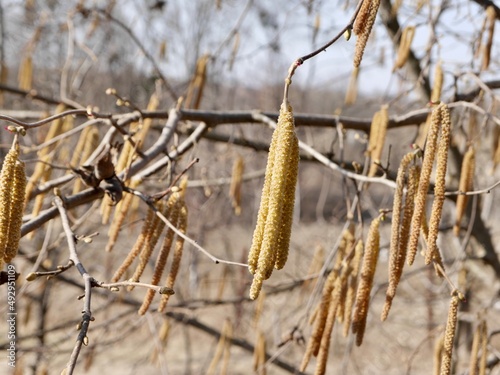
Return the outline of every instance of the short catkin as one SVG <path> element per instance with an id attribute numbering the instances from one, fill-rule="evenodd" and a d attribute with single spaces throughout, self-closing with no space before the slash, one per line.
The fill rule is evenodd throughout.
<path id="1" fill-rule="evenodd" d="M 361 272 L 361 276 L 357 292 L 352 321 L 352 331 L 356 336 L 356 345 L 360 346 L 362 343 L 364 335 L 371 291 L 377 264 L 380 247 L 380 237 L 379 228 L 381 217 L 379 216 L 373 220 L 370 226 L 367 237 L 365 250 Z"/>
<path id="2" fill-rule="evenodd" d="M 231 199 L 235 214 L 238 216 L 241 214 L 241 194 L 242 180 L 244 169 L 244 161 L 243 157 L 239 156 L 235 159 L 233 164 L 231 180 L 229 192 L 229 195 Z"/>
<path id="3" fill-rule="evenodd" d="M 441 60 L 439 60 L 435 67 L 434 74 L 434 81 L 431 94 L 431 102 L 433 103 L 437 103 L 441 100 L 441 96 L 443 81 L 443 73 Z"/>
<path id="4" fill-rule="evenodd" d="M 292 110 L 290 106 L 286 107 L 282 104 L 276 130 L 274 132 L 272 137 L 260 207 L 248 260 L 249 270 L 254 276 L 250 292 L 250 299 L 256 299 L 262 287 L 262 282 L 270 277 L 274 268 L 282 268 L 287 259 L 293 216 L 293 210 L 295 199 L 295 189 L 297 180 L 299 157 L 298 140 L 296 136 Z"/>
<path id="5" fill-rule="evenodd" d="M 375 113 L 372 122 L 368 146 L 368 152 L 370 156 L 372 163 L 369 170 L 368 175 L 370 177 L 374 177 L 378 169 L 378 167 L 376 163 L 380 163 L 380 161 L 386 137 L 388 124 L 389 120 L 388 111 L 388 105 L 383 105 L 379 111 Z"/>

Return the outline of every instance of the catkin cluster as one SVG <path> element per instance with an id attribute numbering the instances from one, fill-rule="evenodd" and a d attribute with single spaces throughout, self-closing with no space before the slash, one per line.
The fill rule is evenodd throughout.
<path id="1" fill-rule="evenodd" d="M 351 316 L 357 283 L 358 273 L 363 251 L 363 244 L 362 240 L 356 241 L 352 227 L 343 232 L 342 238 L 337 253 L 334 265 L 324 285 L 322 293 L 322 297 L 314 315 L 314 325 L 312 334 L 310 339 L 300 367 L 301 372 L 305 370 L 312 356 L 318 357 L 315 374 L 324 374 L 326 371 L 326 366 L 331 338 L 332 331 L 336 320 L 340 323 L 344 323 L 344 335 L 347 336 L 348 331 L 351 321 Z"/>
<path id="2" fill-rule="evenodd" d="M 154 249 L 160 238 L 166 223 L 157 215 L 153 209 L 149 209 L 140 234 L 130 252 L 112 278 L 112 282 L 117 282 L 129 268 L 137 257 L 139 257 L 139 262 L 130 281 L 138 282 L 142 275 L 153 253 Z M 172 290 L 179 269 L 183 251 L 184 238 L 178 235 L 172 228 L 168 227 L 155 263 L 151 284 L 158 285 L 166 265 L 168 256 L 174 243 L 174 253 L 169 275 L 167 277 L 165 285 L 168 291 Z M 174 191 L 166 201 L 160 201 L 156 203 L 156 210 L 168 220 L 180 233 L 185 234 L 187 227 L 187 208 L 184 200 L 185 192 L 187 185 L 187 179 L 182 179 L 179 189 L 174 189 Z M 149 289 L 139 310 L 139 314 L 142 315 L 147 311 L 155 295 L 155 290 Z M 167 292 L 163 294 L 158 310 L 163 312 L 171 294 Z"/>
<path id="3" fill-rule="evenodd" d="M 426 146 L 419 181 L 418 189 L 415 198 L 414 212 L 412 217 L 410 238 L 409 240 L 407 260 L 409 265 L 413 264 L 417 250 L 419 237 L 424 221 L 426 203 L 431 174 L 433 169 L 434 161 L 437 157 L 437 162 L 433 204 L 429 224 L 427 240 L 427 248 L 425 256 L 425 263 L 428 264 L 433 260 L 441 264 L 441 257 L 436 243 L 445 195 L 445 180 L 447 167 L 448 151 L 450 143 L 451 133 L 451 123 L 449 109 L 444 103 L 440 103 L 432 112 L 430 128 L 427 137 Z"/>
<path id="4" fill-rule="evenodd" d="M 380 320 L 384 321 L 387 317 L 392 304 L 402 273 L 406 257 L 411 220 L 413 214 L 414 204 L 414 199 L 418 185 L 418 181 L 420 169 L 417 165 L 409 166 L 415 159 L 417 155 L 415 152 L 410 152 L 404 156 L 400 164 L 397 175 L 392 214 L 391 237 L 389 255 L 389 282 L 386 294 L 386 299 Z M 407 187 L 405 197 L 404 194 L 405 186 Z"/>
<path id="5" fill-rule="evenodd" d="M 25 165 L 19 158 L 18 145 L 16 141 L 5 157 L 0 176 L 0 269 L 3 268 L 3 264 L 11 262 L 17 254 L 21 233 L 22 218 L 24 209 L 24 201 L 26 184 Z"/>
<path id="6" fill-rule="evenodd" d="M 254 276 L 250 292 L 250 298 L 254 300 L 258 297 L 263 281 L 270 277 L 274 268 L 279 269 L 283 268 L 287 259 L 293 218 L 293 211 L 295 199 L 295 190 L 298 173 L 299 155 L 298 140 L 296 136 L 292 110 L 290 106 L 286 107 L 282 104 L 276 130 L 273 134 L 270 147 L 261 201 L 248 260 L 249 270 Z"/>

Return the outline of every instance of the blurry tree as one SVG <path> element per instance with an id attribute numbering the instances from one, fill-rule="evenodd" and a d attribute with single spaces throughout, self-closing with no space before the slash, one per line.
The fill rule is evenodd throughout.
<path id="1" fill-rule="evenodd" d="M 500 9 L 496 1 L 396 0 L 278 0 L 108 1 L 4 0 L 0 2 L 0 119 L 4 124 L 0 136 L 3 165 L 0 177 L 0 246 L 2 314 L 16 314 L 15 363 L 1 362 L 2 373 L 100 373 L 223 374 L 271 373 L 500 374 L 499 253 L 500 118 L 498 114 L 499 65 L 498 28 Z M 8 351 L 12 340 L 1 324 L 0 347 Z"/>

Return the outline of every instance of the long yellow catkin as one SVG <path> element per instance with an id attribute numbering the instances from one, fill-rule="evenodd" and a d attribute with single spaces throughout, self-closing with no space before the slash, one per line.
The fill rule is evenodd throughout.
<path id="1" fill-rule="evenodd" d="M 486 8 L 486 14 L 488 25 L 488 34 L 486 44 L 484 47 L 482 65 L 481 70 L 487 70 L 489 66 L 491 58 L 491 50 L 493 43 L 494 32 L 496 20 L 496 12 L 494 6 L 491 5 Z"/>
<path id="2" fill-rule="evenodd" d="M 403 196 L 405 184 L 405 178 L 408 167 L 415 157 L 415 153 L 411 152 L 404 156 L 400 164 L 397 175 L 392 214 L 391 235 L 389 255 L 389 283 L 386 295 L 386 300 L 381 317 L 382 322 L 386 319 L 394 297 L 399 280 L 401 276 L 406 254 L 406 244 L 401 247 L 400 240 L 400 233 L 402 229 L 401 216 L 403 209 Z"/>
<path id="3" fill-rule="evenodd" d="M 171 228 L 168 228 L 159 254 L 156 261 L 152 278 L 150 284 L 154 285 L 158 285 L 164 270 L 167 260 L 173 241 L 175 233 Z M 176 227 L 178 226 L 179 214 L 179 209 L 181 205 L 180 200 L 179 193 L 176 192 L 170 196 L 167 202 L 166 216 L 170 223 Z M 144 315 L 151 303 L 156 293 L 153 289 L 148 289 L 142 305 L 139 310 L 139 315 Z"/>
<path id="4" fill-rule="evenodd" d="M 413 40 L 415 33 L 415 26 L 407 26 L 402 32 L 397 55 L 396 60 L 394 64 L 393 71 L 395 71 L 403 67 L 408 59 L 410 52 L 411 48 L 411 44 Z"/>
<path id="5" fill-rule="evenodd" d="M 487 356 L 488 332 L 487 325 L 486 321 L 483 321 L 481 325 L 482 330 L 481 335 L 481 357 L 479 363 L 479 375 L 485 375 L 486 373 Z"/>
<path id="6" fill-rule="evenodd" d="M 235 213 L 238 217 L 241 213 L 241 194 L 242 180 L 244 169 L 244 161 L 242 157 L 238 155 L 233 164 L 231 180 L 230 186 L 229 193 Z"/>
<path id="7" fill-rule="evenodd" d="M 439 129 L 442 121 L 443 108 L 447 106 L 441 102 L 433 111 L 431 116 L 431 120 L 429 131 L 427 135 L 427 139 L 424 157 L 422 164 L 422 167 L 417 194 L 415 198 L 415 204 L 414 213 L 412 218 L 410 238 L 409 240 L 407 260 L 409 265 L 413 264 L 417 250 L 421 226 L 426 204 L 427 196 L 433 165 L 437 150 L 437 142 Z"/>
<path id="8" fill-rule="evenodd" d="M 359 239 L 356 244 L 355 249 L 355 253 L 353 258 L 351 262 L 352 269 L 349 278 L 349 282 L 345 300 L 346 299 L 344 310 L 344 319 L 343 336 L 347 338 L 350 329 L 352 317 L 352 311 L 356 296 L 356 290 L 358 283 L 358 277 L 360 265 L 363 256 L 364 250 L 364 244 L 362 239 Z"/>
<path id="9" fill-rule="evenodd" d="M 357 33 L 357 38 L 355 50 L 355 54 L 353 64 L 355 68 L 359 67 L 361 63 L 365 48 L 373 26 L 375 21 L 378 10 L 380 4 L 380 0 L 371 0 L 366 2 L 369 8 L 368 10 L 368 14 L 366 18 L 366 22 L 359 21 L 364 23 L 364 27 L 360 27 L 359 33 Z"/>
<path id="10" fill-rule="evenodd" d="M 184 238 L 177 236 L 174 248 L 173 260 L 171 266 L 170 271 L 165 284 L 169 288 L 173 288 L 180 266 L 183 250 Z M 187 228 L 187 217 L 188 213 L 187 208 L 184 201 L 179 212 L 178 230 L 185 235 Z M 164 294 L 158 308 L 158 312 L 163 312 L 168 302 L 170 295 L 168 294 Z"/>
<path id="11" fill-rule="evenodd" d="M 256 299 L 262 287 L 263 281 L 271 276 L 273 268 L 282 268 L 287 257 L 293 217 L 293 208 L 295 200 L 295 189 L 297 180 L 299 159 L 298 140 L 296 136 L 292 110 L 290 106 L 286 107 L 282 104 L 276 130 L 274 131 L 268 158 L 268 164 L 266 168 L 266 174 L 257 222 L 249 255 L 249 269 L 254 276 L 250 292 L 250 299 Z"/>
<path id="12" fill-rule="evenodd" d="M 451 137 L 451 125 L 450 114 L 447 106 L 441 106 L 442 118 L 441 131 L 437 153 L 437 162 L 435 184 L 434 193 L 434 197 L 431 214 L 429 221 L 429 233 L 427 241 L 427 250 L 425 254 L 425 263 L 429 264 L 434 258 L 440 262 L 440 258 L 439 250 L 437 246 L 437 238 L 439 230 L 439 224 L 441 220 L 443 206 L 445 198 L 445 190 L 448 154 Z"/>
<path id="13" fill-rule="evenodd" d="M 348 105 L 354 104 L 357 98 L 358 86 L 359 67 L 354 67 L 349 80 L 348 87 L 346 93 L 344 102 L 347 106 Z"/>
<path id="14" fill-rule="evenodd" d="M 356 345 L 360 346 L 362 343 L 364 335 L 368 310 L 370 299 L 370 294 L 372 287 L 377 264 L 380 247 L 380 239 L 379 226 L 381 218 L 380 216 L 373 220 L 370 226 L 367 237 L 365 250 L 361 272 L 361 278 L 357 292 L 355 305 L 352 322 L 352 331 L 356 336 Z"/>
<path id="15" fill-rule="evenodd" d="M 75 148 L 73 157 L 71 160 L 70 165 L 74 167 L 81 165 L 90 157 L 98 142 L 99 135 L 98 130 L 94 127 L 86 127 L 82 132 Z M 75 181 L 73 187 L 73 194 L 80 192 L 82 188 L 82 180 L 78 178 Z"/>
<path id="16" fill-rule="evenodd" d="M 18 78 L 18 84 L 20 89 L 28 91 L 32 89 L 33 69 L 33 62 L 32 58 L 31 53 L 28 52 L 22 61 L 19 69 Z"/>
<path id="17" fill-rule="evenodd" d="M 318 354 L 328 315 L 330 305 L 332 298 L 332 294 L 335 282 L 336 276 L 334 271 L 331 271 L 323 287 L 322 295 L 317 314 L 314 320 L 314 327 L 305 353 L 300 366 L 300 371 L 305 371 L 312 355 L 316 356 Z"/>
<path id="18" fill-rule="evenodd" d="M 16 171 L 16 165 L 19 155 L 18 147 L 16 143 L 9 151 L 5 157 L 0 175 L 0 260 L 4 261 L 4 259 L 6 252 L 6 246 L 10 239 L 9 236 L 10 235 L 9 231 L 11 212 L 12 204 L 11 206 L 14 178 Z"/>
<path id="19" fill-rule="evenodd" d="M 23 216 L 26 183 L 25 164 L 21 160 L 16 160 L 13 179 L 12 190 L 10 198 L 10 205 L 9 232 L 8 238 L 5 249 L 4 262 L 9 263 L 17 255 L 21 233 L 22 220 Z"/>
<path id="20" fill-rule="evenodd" d="M 437 339 L 434 344 L 433 361 L 433 375 L 440 375 L 441 363 L 444 345 L 444 336 L 440 335 Z"/>
<path id="21" fill-rule="evenodd" d="M 444 342 L 442 355 L 441 362 L 440 375 L 451 375 L 451 363 L 453 347 L 453 342 L 455 337 L 457 321 L 458 307 L 460 300 L 460 298 L 457 291 L 454 291 L 451 299 L 448 313 L 448 317 L 445 330 L 444 338 Z"/>
<path id="22" fill-rule="evenodd" d="M 206 375 L 211 375 L 215 373 L 218 364 L 223 356 L 223 354 L 225 358 L 225 353 L 227 353 L 227 350 L 230 345 L 230 342 L 232 334 L 232 326 L 230 320 L 226 319 L 222 328 L 218 343 L 216 347 L 214 355 L 210 364 L 206 372 Z M 223 372 L 221 368 L 221 373 Z"/>
<path id="23" fill-rule="evenodd" d="M 482 322 L 483 324 L 482 320 L 481 323 L 477 325 L 477 326 L 474 333 L 472 346 L 471 349 L 469 367 L 469 375 L 476 375 L 478 374 L 479 350 L 482 338 L 481 336 L 482 334 Z"/>
<path id="24" fill-rule="evenodd" d="M 459 190 L 462 192 L 467 192 L 473 190 L 473 182 L 475 167 L 475 151 L 473 146 L 470 146 L 464 156 L 462 164 L 459 185 Z M 457 196 L 456 209 L 456 217 L 454 226 L 453 231 L 456 236 L 458 236 L 460 232 L 460 226 L 467 204 L 468 200 L 468 196 L 461 194 Z"/>
<path id="25" fill-rule="evenodd" d="M 116 283 L 123 275 L 131 265 L 132 263 L 142 250 L 144 243 L 151 230 L 153 221 L 154 221 L 156 216 L 153 210 L 149 208 L 146 218 L 142 227 L 141 232 L 130 252 L 121 265 L 115 273 L 111 281 Z"/>

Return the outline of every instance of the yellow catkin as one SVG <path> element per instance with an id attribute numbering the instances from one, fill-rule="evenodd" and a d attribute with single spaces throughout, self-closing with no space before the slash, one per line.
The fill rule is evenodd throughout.
<path id="1" fill-rule="evenodd" d="M 232 172 L 230 187 L 229 191 L 229 195 L 231 199 L 235 214 L 239 216 L 241 213 L 241 194 L 242 180 L 244 169 L 244 161 L 242 157 L 238 156 L 235 160 L 233 165 Z"/>
<path id="2" fill-rule="evenodd" d="M 165 286 L 169 288 L 173 288 L 178 273 L 183 252 L 184 238 L 177 236 L 174 248 L 173 260 L 171 266 L 169 274 L 168 274 Z M 188 213 L 186 205 L 183 203 L 180 209 L 179 214 L 178 229 L 181 233 L 185 234 L 187 229 L 187 215 Z M 163 312 L 167 304 L 170 297 L 169 293 L 162 296 L 162 299 L 158 308 L 158 312 Z"/>
<path id="3" fill-rule="evenodd" d="M 32 58 L 31 53 L 27 53 L 23 59 L 20 65 L 18 76 L 18 85 L 21 90 L 29 91 L 32 89 L 33 71 L 33 62 Z"/>
<path id="4" fill-rule="evenodd" d="M 315 375 L 321 375 L 325 374 L 329 351 L 331 338 L 336 316 L 337 316 L 339 310 L 344 303 L 347 280 L 352 270 L 352 267 L 345 263 L 340 276 L 337 279 L 333 290 L 332 301 L 329 307 L 328 313 L 323 334 L 321 339 L 320 346 L 317 357 L 317 365 L 315 371 Z"/>
<path id="5" fill-rule="evenodd" d="M 356 244 L 355 249 L 355 253 L 353 258 L 351 262 L 352 269 L 351 273 L 349 277 L 349 283 L 347 288 L 346 299 L 344 310 L 343 329 L 343 336 L 347 338 L 350 329 L 352 317 L 352 311 L 354 304 L 356 296 L 356 291 L 358 283 L 358 275 L 361 261 L 363 256 L 364 250 L 364 244 L 362 239 L 359 239 Z"/>
<path id="6" fill-rule="evenodd" d="M 152 278 L 150 284 L 154 285 L 158 285 L 164 270 L 171 247 L 174 239 L 175 233 L 171 228 L 168 228 L 162 244 L 162 246 L 156 261 Z M 167 202 L 166 217 L 170 222 L 170 223 L 176 227 L 178 226 L 179 210 L 181 204 L 179 201 L 179 193 L 176 192 L 170 196 Z M 139 315 L 144 315 L 148 309 L 156 293 L 153 289 L 148 289 L 142 305 L 139 310 Z"/>
<path id="7" fill-rule="evenodd" d="M 321 269 L 324 262 L 325 254 L 325 248 L 321 245 L 317 245 L 314 252 L 312 259 L 307 272 L 307 276 L 311 276 L 317 274 Z M 306 279 L 302 285 L 303 290 L 309 290 L 316 283 L 316 279 Z"/>
<path id="8" fill-rule="evenodd" d="M 462 163 L 459 185 L 459 190 L 462 192 L 467 192 L 473 190 L 473 181 L 475 169 L 475 151 L 473 146 L 470 146 L 464 156 Z M 458 236 L 460 232 L 460 226 L 467 204 L 468 200 L 468 196 L 461 194 L 457 196 L 456 207 L 456 217 L 454 226 L 453 231 L 456 236 Z"/>
<path id="9" fill-rule="evenodd" d="M 165 226 L 165 224 L 156 214 L 151 227 L 151 228 L 146 238 L 139 257 L 139 262 L 133 275 L 130 281 L 138 282 L 147 265 L 149 260 Z M 159 212 L 165 215 L 165 207 L 166 205 L 164 201 L 159 201 L 161 202 L 157 202 L 156 206 Z M 133 287 L 129 287 L 129 291 L 133 289 Z"/>
<path id="10" fill-rule="evenodd" d="M 319 306 L 316 318 L 314 320 L 314 327 L 309 340 L 308 345 L 300 366 L 300 371 L 305 371 L 312 355 L 316 356 L 318 354 L 328 315 L 330 305 L 336 276 L 332 270 L 327 278 L 323 287 L 322 296 Z"/>
<path id="11" fill-rule="evenodd" d="M 389 120 L 388 111 L 388 106 L 384 104 L 379 112 L 375 113 L 372 122 L 372 126 L 369 139 L 368 150 L 372 163 L 369 170 L 368 175 L 370 177 L 374 177 L 379 167 L 375 162 L 380 163 L 380 161 L 386 137 L 388 124 Z"/>
<path id="12" fill-rule="evenodd" d="M 428 190 L 435 157 L 437 150 L 438 131 L 442 121 L 442 108 L 446 106 L 442 103 L 432 111 L 430 127 L 427 136 L 426 146 L 424 156 L 417 194 L 415 198 L 415 204 L 414 213 L 412 218 L 410 238 L 409 240 L 407 261 L 409 265 L 413 264 L 417 250 L 421 226 L 426 204 Z"/>
<path id="13" fill-rule="evenodd" d="M 434 259 L 440 261 L 440 256 L 437 244 L 437 238 L 439 230 L 439 224 L 441 220 L 443 206 L 445 198 L 447 163 L 451 137 L 451 125 L 450 114 L 447 106 L 441 106 L 442 118 L 441 131 L 437 153 L 437 162 L 433 204 L 430 218 L 429 219 L 429 232 L 427 242 L 427 250 L 425 254 L 425 263 L 428 264 Z"/>
<path id="14" fill-rule="evenodd" d="M 86 160 L 90 157 L 95 148 L 98 143 L 99 138 L 99 134 L 98 130 L 94 127 L 88 127 L 83 130 L 75 149 L 74 155 L 70 163 L 71 166 L 75 167 L 84 164 Z M 76 178 L 73 187 L 73 194 L 79 193 L 82 189 L 82 181 L 80 178 Z"/>
<path id="15" fill-rule="evenodd" d="M 19 153 L 17 145 L 14 145 L 9 151 L 5 157 L 0 175 L 0 258 L 3 262 L 5 257 L 7 244 L 10 240 L 9 235 L 9 230 L 12 204 L 11 206 L 13 192 L 14 176 L 16 172 L 16 165 L 18 161 Z"/>
<path id="16" fill-rule="evenodd" d="M 370 294 L 372 287 L 377 264 L 380 247 L 380 241 L 379 226 L 381 217 L 377 217 L 372 222 L 369 229 L 367 237 L 365 250 L 361 272 L 361 276 L 357 292 L 355 306 L 352 321 L 352 331 L 356 336 L 356 345 L 360 346 L 362 343 L 364 335 L 368 310 L 370 299 Z"/>
<path id="17" fill-rule="evenodd" d="M 469 375 L 478 375 L 479 350 L 481 345 L 482 337 L 482 332 L 483 332 L 482 328 L 483 320 L 481 323 L 477 325 L 476 329 L 474 333 L 470 356 L 469 369 Z"/>
<path id="18" fill-rule="evenodd" d="M 487 356 L 488 332 L 487 325 L 486 321 L 483 321 L 481 325 L 482 330 L 481 335 L 481 357 L 479 363 L 479 375 L 486 375 L 487 363 Z"/>
<path id="19" fill-rule="evenodd" d="M 226 319 L 222 328 L 218 343 L 216 347 L 214 355 L 211 362 L 208 367 L 206 374 L 209 375 L 215 374 L 217 366 L 222 358 L 231 339 L 231 335 L 232 331 L 231 322 L 227 319 Z"/>
<path id="20" fill-rule="evenodd" d="M 352 70 L 348 85 L 348 88 L 346 92 L 344 103 L 347 105 L 351 105 L 355 103 L 357 98 L 358 86 L 359 67 L 356 67 Z"/>
<path id="21" fill-rule="evenodd" d="M 357 33 L 357 38 L 355 50 L 355 54 L 353 64 L 355 68 L 359 67 L 363 56 L 366 45 L 376 18 L 376 17 L 380 3 L 380 0 L 369 0 L 367 6 L 369 7 L 368 14 L 366 18 L 366 22 L 360 21 L 359 23 L 363 22 L 365 27 L 361 27 L 359 33 Z"/>
<path id="22" fill-rule="evenodd" d="M 409 165 L 415 159 L 415 154 L 411 152 L 404 156 L 400 164 L 397 175 L 392 214 L 391 235 L 389 254 L 389 283 L 386 295 L 386 300 L 381 317 L 382 322 L 386 319 L 394 297 L 397 286 L 402 273 L 402 269 L 406 255 L 406 245 L 400 246 L 400 234 L 402 230 L 401 217 L 403 211 L 403 195 L 405 184 L 405 178 Z"/>
<path id="23" fill-rule="evenodd" d="M 141 251 L 145 242 L 146 238 L 151 230 L 153 221 L 155 220 L 156 215 L 152 209 L 148 209 L 148 212 L 140 233 L 134 245 L 128 255 L 115 273 L 111 281 L 115 282 L 119 281 L 124 274 Z"/>
<path id="24" fill-rule="evenodd" d="M 273 268 L 282 268 L 287 258 L 293 217 L 293 209 L 295 201 L 295 190 L 298 173 L 299 154 L 298 149 L 298 140 L 296 136 L 292 110 L 290 106 L 287 108 L 282 104 L 276 130 L 274 132 L 271 144 L 266 174 L 257 222 L 249 255 L 249 269 L 254 276 L 250 292 L 250 299 L 256 299 L 262 287 L 263 281 L 271 276 Z"/>
<path id="25" fill-rule="evenodd" d="M 264 310 L 265 302 L 266 298 L 266 294 L 267 293 L 264 292 L 260 293 L 256 303 L 255 310 L 253 318 L 253 323 L 254 327 L 258 327 L 260 319 Z"/>
<path id="26" fill-rule="evenodd" d="M 444 345 L 444 336 L 440 335 L 435 342 L 434 346 L 433 357 L 433 375 L 440 375 L 441 363 Z"/>
<path id="27" fill-rule="evenodd" d="M 230 351 L 233 338 L 233 326 L 230 320 L 227 320 L 228 323 L 224 332 L 226 339 L 224 347 L 224 351 L 220 373 L 221 375 L 225 375 L 228 374 L 229 363 L 230 355 Z"/>
<path id="28" fill-rule="evenodd" d="M 7 264 L 17 255 L 21 234 L 21 230 L 24 208 L 24 203 L 26 183 L 25 165 L 23 161 L 17 160 L 15 165 L 12 188 L 10 199 L 10 211 L 8 239 L 6 244 L 4 260 Z"/>
<path id="29" fill-rule="evenodd" d="M 438 103 L 441 99 L 441 95 L 444 76 L 443 78 L 442 64 L 440 59 L 435 67 L 434 74 L 434 83 L 432 89 L 431 95 L 431 99 L 430 99 L 432 103 Z"/>
<path id="30" fill-rule="evenodd" d="M 496 20 L 496 12 L 494 6 L 491 5 L 486 8 L 486 14 L 488 26 L 488 32 L 486 44 L 483 51 L 482 70 L 488 70 L 491 58 L 491 49 L 493 44 L 493 40 Z"/>
<path id="31" fill-rule="evenodd" d="M 260 374 L 266 374 L 266 370 L 264 365 L 266 361 L 266 341 L 265 334 L 259 330 L 257 337 L 257 341 L 254 348 L 253 369 Z"/>
<path id="32" fill-rule="evenodd" d="M 402 32 L 397 54 L 396 60 L 394 64 L 393 71 L 400 69 L 405 65 L 410 53 L 411 48 L 411 44 L 413 40 L 415 33 L 415 26 L 407 26 Z"/>
<path id="33" fill-rule="evenodd" d="M 188 89 L 186 96 L 185 104 L 185 108 L 198 109 L 200 105 L 206 81 L 207 71 L 207 66 L 211 55 L 205 54 L 199 58 L 196 65 L 196 69 L 195 74 L 190 83 Z"/>
<path id="34" fill-rule="evenodd" d="M 370 15 L 370 10 L 372 5 L 372 1 L 370 0 L 365 0 L 367 1 L 363 1 L 363 3 L 354 23 L 352 32 L 353 31 L 356 35 L 363 33 L 367 26 L 367 21 Z"/>
<path id="35" fill-rule="evenodd" d="M 445 330 L 444 336 L 444 340 L 442 356 L 441 360 L 440 375 L 451 375 L 451 365 L 453 346 L 456 331 L 458 308 L 460 300 L 458 294 L 455 290 L 451 299 L 448 313 L 448 317 Z"/>

